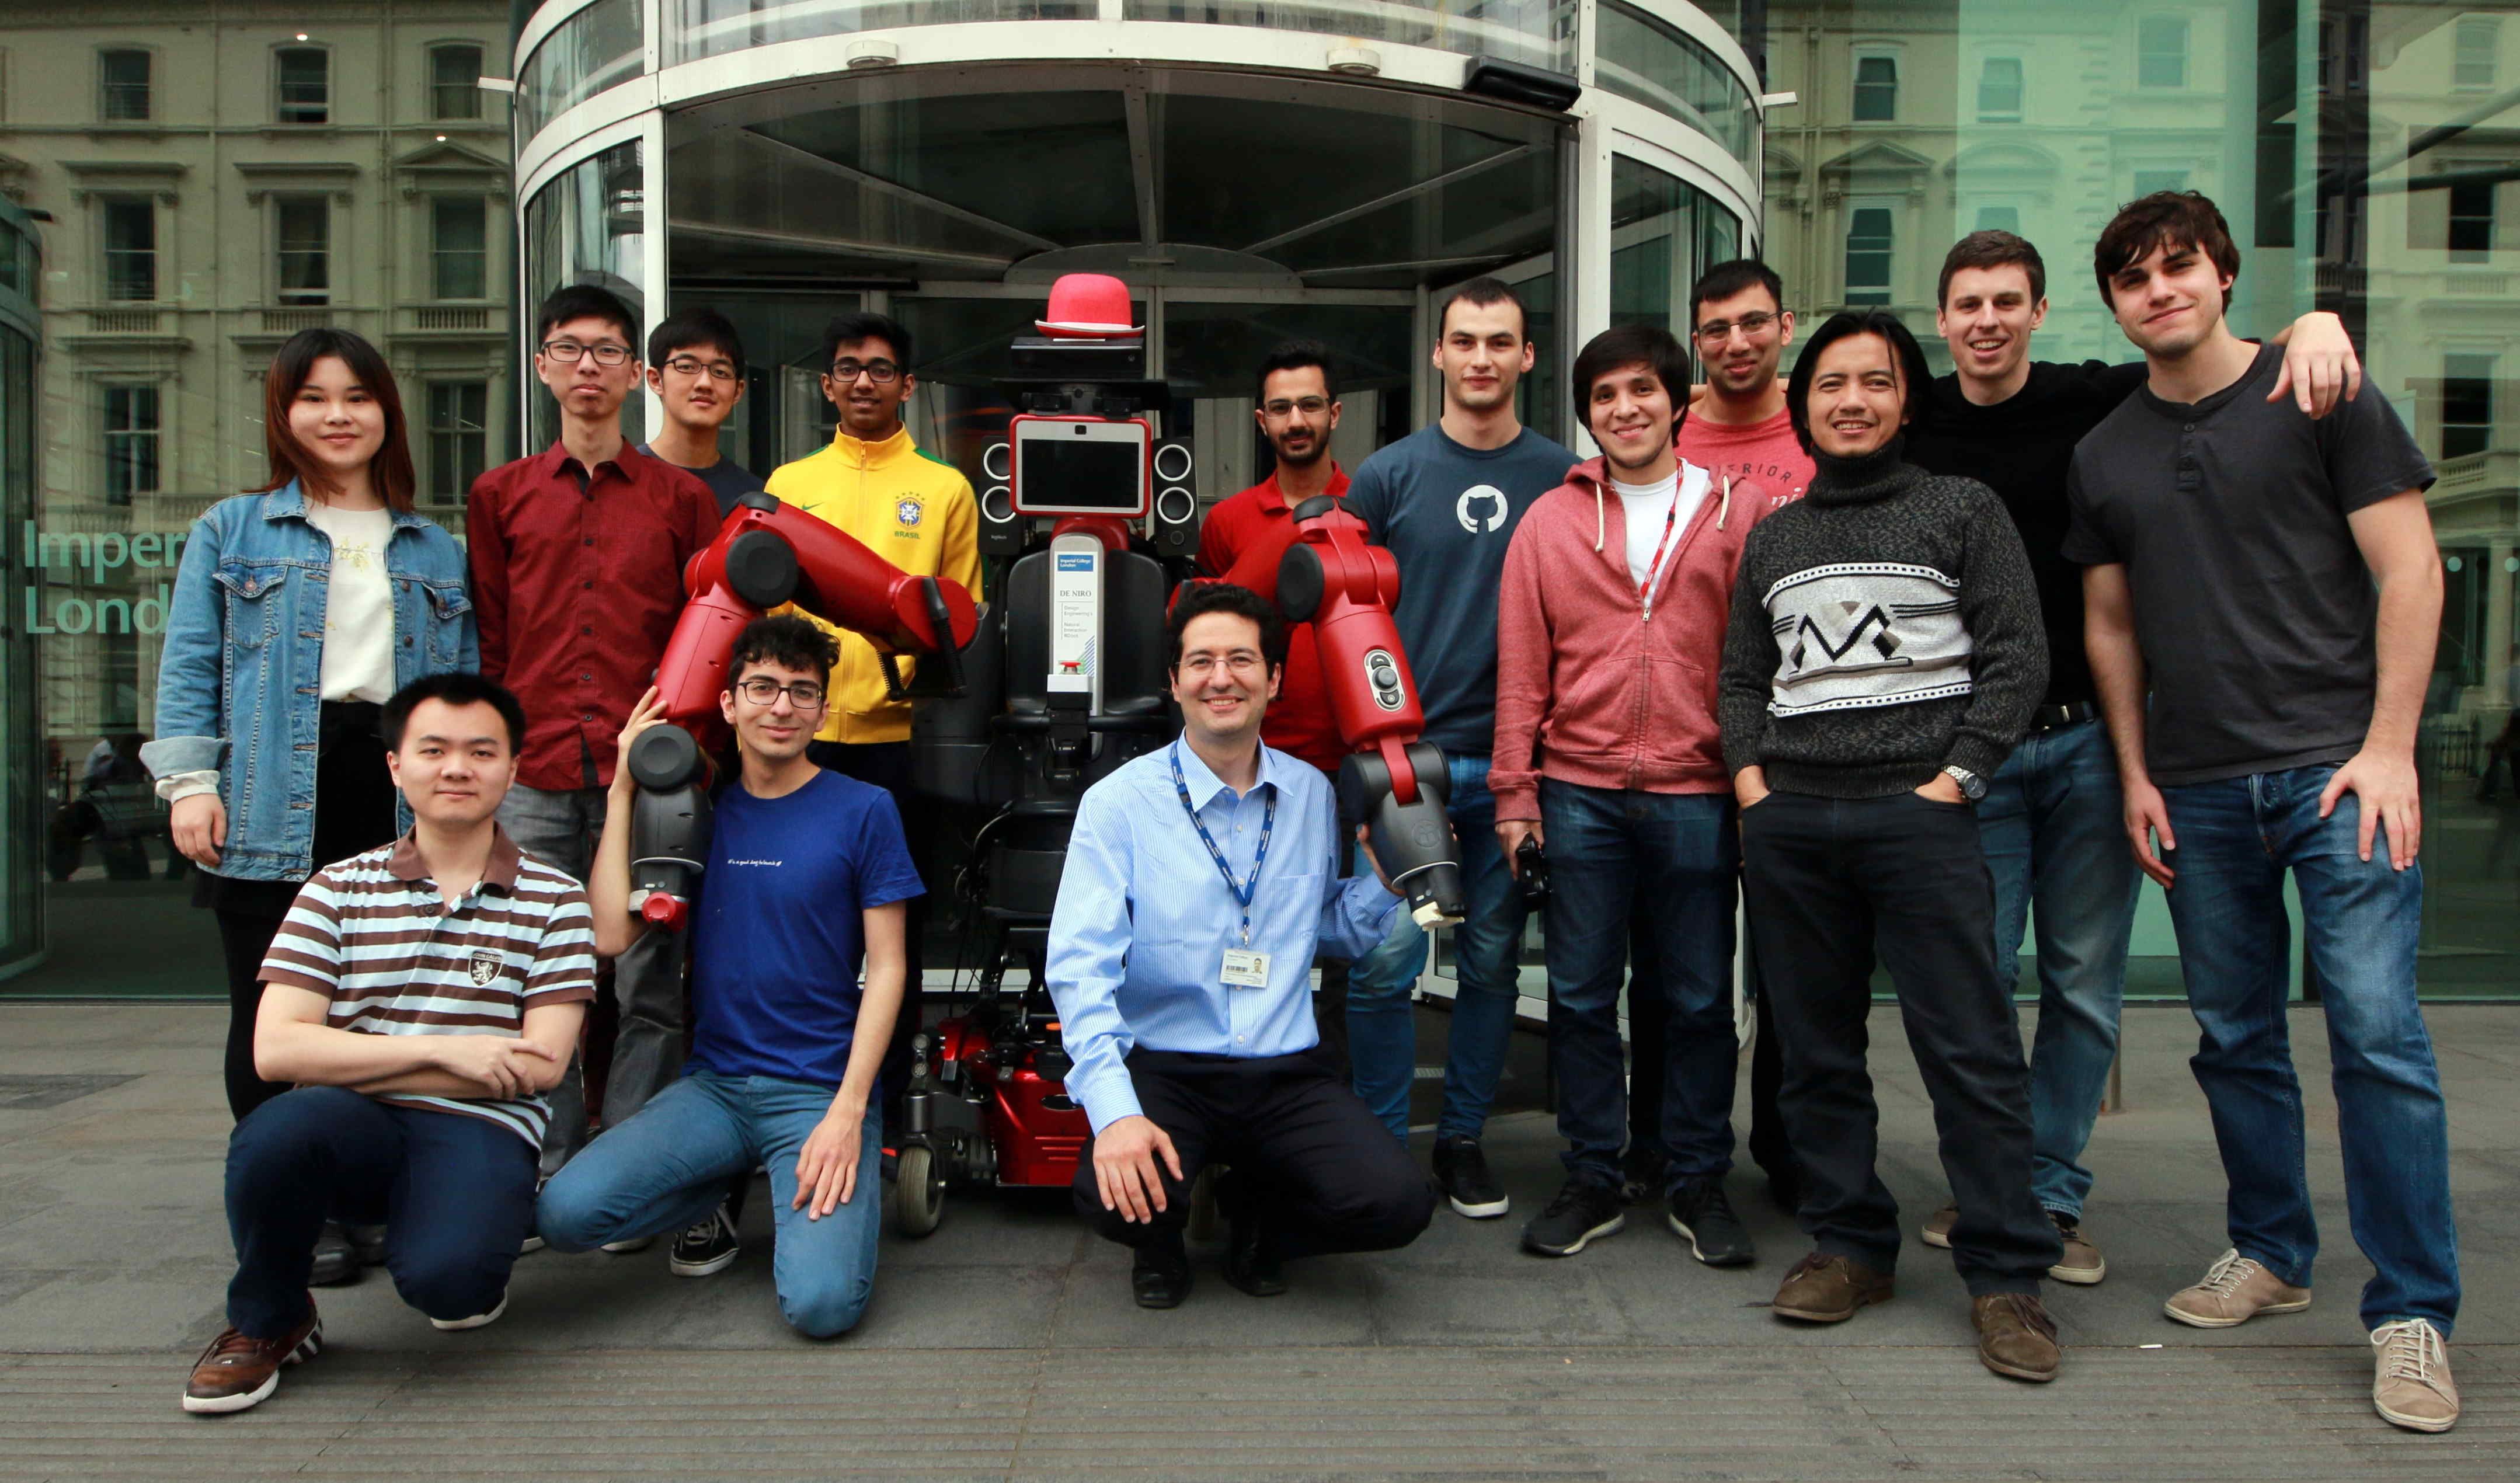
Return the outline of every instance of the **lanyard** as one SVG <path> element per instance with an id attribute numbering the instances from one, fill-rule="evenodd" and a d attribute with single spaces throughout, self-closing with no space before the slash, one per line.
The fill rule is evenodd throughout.
<path id="1" fill-rule="evenodd" d="M 1672 501 L 1667 512 L 1665 528 L 1655 548 L 1644 578 L 1639 585 L 1639 594 L 1644 616 L 1649 619 L 1652 603 L 1652 592 L 1665 552 L 1674 535 L 1679 503 L 1681 476 L 1676 476 Z"/>
<path id="2" fill-rule="evenodd" d="M 1241 910 L 1241 945 L 1246 948 L 1250 945 L 1250 909 L 1273 831 L 1277 793 L 1274 786 L 1264 808 L 1264 821 L 1253 865 L 1248 878 L 1238 886 L 1227 859 L 1192 805 L 1179 758 L 1179 744 L 1177 741 L 1169 756 L 1178 798 Z"/>

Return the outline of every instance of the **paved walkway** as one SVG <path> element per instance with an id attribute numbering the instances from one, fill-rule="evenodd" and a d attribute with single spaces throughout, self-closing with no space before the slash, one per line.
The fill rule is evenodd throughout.
<path id="1" fill-rule="evenodd" d="M 1449 1215 L 1407 1252 L 1297 1264 L 1290 1295 L 1257 1302 L 1229 1289 L 1206 1264 L 1186 1307 L 1157 1315 L 1128 1305 L 1125 1253 L 1085 1238 L 1058 1199 L 958 1193 L 934 1237 L 885 1240 L 877 1300 L 859 1332 L 821 1346 L 786 1333 L 770 1298 L 766 1232 L 718 1279 L 674 1281 L 661 1254 L 525 1258 L 502 1323 L 472 1334 L 439 1334 L 396 1301 L 382 1276 L 321 1294 L 332 1347 L 255 1413 L 189 1418 L 175 1405 L 183 1367 L 218 1326 L 227 1248 L 217 1191 L 226 1116 L 214 1071 L 220 1011 L 195 1007 L 0 1007 L 0 1476 L 1123 1478 L 1127 1479 L 2507 1478 L 2520 1474 L 2520 1321 L 2507 1214 L 2520 1182 L 2520 1012 L 2450 1007 L 2430 1014 L 2450 1089 L 2468 1302 L 2452 1348 L 2468 1416 L 2448 1437 L 2404 1435 L 2373 1417 L 2355 1294 L 2367 1270 L 2346 1234 L 2321 1031 L 2313 1011 L 2295 1017 L 2313 1127 L 2312 1182 L 2330 1241 L 2313 1311 L 2212 1334 L 2169 1324 L 2158 1303 L 2222 1250 L 2220 1179 L 2201 1101 L 2183 1066 L 2193 1028 L 2175 1009 L 2130 1013 L 2127 1111 L 2103 1119 L 2091 1160 L 2100 1178 L 2088 1224 L 2113 1265 L 2106 1284 L 2049 1290 L 2069 1347 L 2063 1378 L 2044 1389 L 1997 1380 L 1974 1363 L 1962 1291 L 1943 1254 L 1911 1245 L 1897 1301 L 1831 1329 L 1787 1329 L 1761 1309 L 1800 1241 L 1749 1173 L 1733 1189 L 1763 1246 L 1748 1272 L 1702 1269 L 1643 1211 L 1625 1234 L 1564 1263 L 1520 1256 L 1515 1228 L 1556 1185 L 1552 1130 L 1533 1115 L 1499 1120 L 1490 1146 L 1518 1208 L 1507 1221 L 1474 1224 Z M 1875 1017 L 1886 1180 L 1915 1218 L 1940 1199 L 1928 1113 L 1887 1015 Z"/>

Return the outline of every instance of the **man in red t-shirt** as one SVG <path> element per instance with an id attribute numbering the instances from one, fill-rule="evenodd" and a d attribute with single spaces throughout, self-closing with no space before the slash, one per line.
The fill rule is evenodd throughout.
<path id="1" fill-rule="evenodd" d="M 1329 438 L 1341 415 L 1325 346 L 1294 341 L 1277 348 L 1262 364 L 1255 417 L 1277 459 L 1272 476 L 1220 502 L 1205 517 L 1196 562 L 1199 576 L 1219 579 L 1254 551 L 1280 556 L 1297 538 L 1292 510 L 1317 495 L 1341 496 L 1350 479 L 1328 454 Z M 1348 749 L 1340 739 L 1322 681 L 1315 638 L 1308 623 L 1289 626 L 1289 651 L 1279 697 L 1270 703 L 1262 731 L 1264 743 L 1296 756 L 1333 777 Z"/>

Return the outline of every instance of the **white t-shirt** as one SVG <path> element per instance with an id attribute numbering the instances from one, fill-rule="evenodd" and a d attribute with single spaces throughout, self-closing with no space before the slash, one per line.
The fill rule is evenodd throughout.
<path id="1" fill-rule="evenodd" d="M 1666 565 L 1706 496 L 1710 476 L 1705 470 L 1683 462 L 1672 475 L 1652 484 L 1632 484 L 1613 478 L 1610 486 L 1622 499 L 1626 524 L 1626 557 L 1631 579 L 1644 589 L 1659 546 Z"/>
<path id="2" fill-rule="evenodd" d="M 394 616 L 391 585 L 384 555 L 392 529 L 388 510 L 346 511 L 309 499 L 306 519 L 330 538 L 332 546 L 326 623 L 319 683 L 321 699 L 382 702 L 394 694 Z"/>

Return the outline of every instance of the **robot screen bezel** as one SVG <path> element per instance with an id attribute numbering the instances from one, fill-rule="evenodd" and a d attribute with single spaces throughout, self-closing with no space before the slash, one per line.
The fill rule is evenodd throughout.
<path id="1" fill-rule="evenodd" d="M 1010 420 L 1008 436 L 1011 499 L 1018 516 L 1058 516 L 1074 515 L 1144 518 L 1152 504 L 1152 428 L 1145 420 L 1019 414 Z M 1028 446 L 1072 446 L 1080 442 L 1130 444 L 1137 450 L 1138 489 L 1134 505 L 1053 503 L 1027 498 L 1023 476 Z"/>

